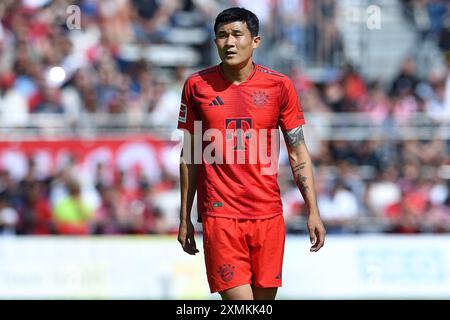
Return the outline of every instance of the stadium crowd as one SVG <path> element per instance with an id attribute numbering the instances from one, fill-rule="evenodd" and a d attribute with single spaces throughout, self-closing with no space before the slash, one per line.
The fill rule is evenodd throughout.
<path id="1" fill-rule="evenodd" d="M 211 22 L 220 8 L 235 5 L 251 7 L 251 1 L 177 0 L 118 0 L 98 1 L 30 0 L 16 1 L 8 0 L 0 2 L 0 123 L 23 128 L 34 114 L 60 114 L 71 125 L 76 125 L 83 115 L 100 114 L 129 114 L 139 117 L 147 115 L 155 128 L 175 129 L 181 90 L 185 78 L 196 66 L 175 65 L 171 67 L 160 67 L 148 59 L 140 58 L 130 59 L 123 50 L 130 43 L 141 48 L 167 43 L 171 28 L 186 25 L 185 18 L 208 35 L 205 41 L 193 45 L 201 54 L 202 64 L 208 65 L 216 62 L 210 53 L 212 39 Z M 450 142 L 439 137 L 424 139 L 395 139 L 397 125 L 407 122 L 420 112 L 436 129 L 449 122 L 450 116 L 450 68 L 430 71 L 424 78 L 418 75 L 413 57 L 406 57 L 397 75 L 389 85 L 368 81 L 350 64 L 335 70 L 334 76 L 318 82 L 310 79 L 295 65 L 288 72 L 295 85 L 308 118 L 351 112 L 364 114 L 393 135 L 393 139 L 323 139 L 311 142 L 311 152 L 316 170 L 315 176 L 320 211 L 329 233 L 381 232 L 404 233 L 435 232 L 450 232 Z M 138 234 L 173 233 L 177 231 L 178 177 L 172 172 L 163 171 L 158 181 L 151 181 L 144 175 L 137 176 L 134 184 L 125 183 L 124 173 L 115 168 L 113 173 L 100 165 L 92 187 L 87 192 L 77 178 L 76 163 L 72 162 L 44 177 L 38 174 L 34 160 L 29 158 L 27 175 L 18 180 L 0 163 L 0 234 Z M 336 66 L 334 62 L 342 59 L 344 49 L 335 20 L 334 1 L 267 1 L 259 1 L 254 11 L 261 19 L 263 35 L 279 44 L 271 51 L 264 45 L 256 60 L 262 64 L 281 49 L 291 48 L 307 61 L 313 61 L 321 51 L 324 61 Z M 445 39 L 450 30 L 450 8 L 446 1 L 405 1 L 405 10 L 417 25 L 417 32 L 431 33 L 445 55 L 449 47 Z M 279 177 L 288 232 L 304 232 L 304 204 L 289 169 L 286 153 L 282 150 Z M 67 28 L 67 6 L 77 4 L 81 10 L 80 31 Z M 83 199 L 86 192 L 95 194 L 98 199 L 95 207 Z M 419 23 L 426 18 L 432 22 L 421 31 Z M 305 126 L 307 139 L 310 128 Z M 326 41 L 317 41 L 322 36 Z"/>

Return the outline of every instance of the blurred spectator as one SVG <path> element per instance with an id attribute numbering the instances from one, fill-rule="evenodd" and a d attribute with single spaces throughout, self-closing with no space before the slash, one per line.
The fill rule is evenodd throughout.
<path id="1" fill-rule="evenodd" d="M 450 195 L 449 182 L 446 186 L 445 180 L 439 178 L 437 170 L 435 170 L 430 178 L 430 182 L 431 186 L 429 192 L 429 200 L 431 208 L 427 214 L 428 216 L 424 223 L 428 229 L 425 231 L 440 233 L 446 233 L 450 232 Z"/>
<path id="2" fill-rule="evenodd" d="M 444 156 L 444 141 L 440 139 L 434 139 L 436 140 L 429 141 L 405 140 L 401 145 L 403 151 L 402 156 L 404 163 L 412 162 L 416 165 L 426 165 L 437 166 L 442 163 Z"/>
<path id="3" fill-rule="evenodd" d="M 363 98 L 367 93 L 367 89 L 364 81 L 360 74 L 354 70 L 354 68 L 351 64 L 347 64 L 344 69 L 344 73 L 342 77 L 342 80 L 344 88 L 344 94 L 346 101 L 352 105 L 355 105 L 357 101 Z"/>
<path id="4" fill-rule="evenodd" d="M 372 164 L 365 162 L 365 158 L 361 157 L 358 160 L 364 163 L 359 163 L 360 167 L 356 165 L 352 165 L 348 162 L 344 160 L 338 160 L 336 163 L 336 176 L 334 180 L 335 189 L 339 184 L 342 189 L 347 189 L 355 195 L 357 199 L 362 199 L 364 195 L 366 186 L 364 182 L 361 179 L 362 173 L 357 169 L 362 167 L 363 164 L 369 166 Z"/>
<path id="5" fill-rule="evenodd" d="M 57 113 L 62 114 L 64 111 L 59 90 L 54 88 L 46 87 L 43 90 L 43 96 L 41 100 L 33 109 L 33 113 Z"/>
<path id="6" fill-rule="evenodd" d="M 13 72 L 0 73 L 0 117 L 2 120 L 2 124 L 7 124 L 10 126 L 26 126 L 27 124 L 29 114 L 28 110 L 28 106 L 27 102 L 25 98 L 17 89 L 13 87 L 15 80 L 15 76 Z"/>
<path id="7" fill-rule="evenodd" d="M 151 113 L 152 115 L 152 123 L 157 127 L 162 127 L 160 126 L 176 129 L 176 125 L 179 113 L 180 93 L 183 87 L 184 81 L 186 78 L 186 69 L 182 67 L 175 68 L 176 81 L 172 83 L 167 82 L 163 83 L 164 91 Z"/>
<path id="8" fill-rule="evenodd" d="M 428 0 L 403 0 L 404 12 L 409 20 L 411 21 L 417 30 L 420 36 L 421 40 L 425 39 L 428 34 L 430 30 L 430 18 L 428 14 L 427 5 Z"/>
<path id="9" fill-rule="evenodd" d="M 116 234 L 125 233 L 126 231 L 123 225 L 123 218 L 126 214 L 126 207 L 124 201 L 122 201 L 119 193 L 117 187 L 113 186 L 107 186 L 99 185 L 98 188 L 101 199 L 101 203 L 95 214 L 95 220 L 93 224 L 93 234 Z"/>
<path id="10" fill-rule="evenodd" d="M 433 96 L 426 102 L 425 111 L 429 117 L 439 123 L 443 118 L 450 114 L 450 111 L 445 109 L 449 106 L 445 99 L 446 98 L 445 94 L 446 92 L 445 83 L 441 81 L 435 85 L 433 92 Z"/>
<path id="11" fill-rule="evenodd" d="M 391 102 L 384 91 L 379 84 L 375 82 L 370 85 L 368 90 L 367 95 L 362 95 L 357 103 L 357 109 L 358 111 L 366 113 L 375 123 L 379 124 L 383 122 L 388 116 L 389 111 L 391 108 L 390 106 Z"/>
<path id="12" fill-rule="evenodd" d="M 341 181 L 338 181 L 330 191 L 326 194 L 322 194 L 319 199 L 319 207 L 321 212 L 321 216 L 328 233 L 335 233 L 352 232 L 356 224 L 358 216 L 361 212 L 359 208 L 357 199 L 354 193 L 349 190 Z"/>
<path id="13" fill-rule="evenodd" d="M 427 9 L 430 19 L 430 32 L 437 40 L 444 26 L 444 19 L 448 11 L 448 5 L 447 1 L 441 0 L 429 0 L 427 3 Z"/>
<path id="14" fill-rule="evenodd" d="M 366 195 L 368 209 L 371 211 L 372 216 L 377 217 L 382 220 L 383 214 L 388 206 L 400 202 L 401 198 L 401 190 L 397 183 L 398 175 L 398 171 L 396 167 L 391 166 L 386 168 L 377 175 L 376 180 L 370 183 L 367 189 L 367 197 Z"/>
<path id="15" fill-rule="evenodd" d="M 389 93 L 393 96 L 407 96 L 413 94 L 415 91 L 417 83 L 418 85 L 418 80 L 415 74 L 415 65 L 414 61 L 410 56 L 403 61 L 402 66 L 400 72 L 394 79 Z"/>
<path id="16" fill-rule="evenodd" d="M 168 231 L 162 211 L 157 205 L 156 207 L 154 192 L 151 186 L 146 183 L 142 183 L 140 187 L 140 194 L 138 198 L 129 203 L 128 212 L 128 221 L 131 233 L 136 234 L 149 234 L 162 233 Z"/>
<path id="17" fill-rule="evenodd" d="M 307 21 L 308 2 L 303 0 L 295 1 L 283 0 L 281 1 L 275 1 L 276 4 L 274 8 L 277 20 L 280 22 L 273 27 L 276 28 L 277 37 L 284 37 L 284 40 L 290 43 L 299 52 L 302 57 L 306 57 L 306 43 Z"/>
<path id="18" fill-rule="evenodd" d="M 41 182 L 33 181 L 26 185 L 24 192 L 24 199 L 19 211 L 20 213 L 20 234 L 28 234 L 41 235 L 52 234 L 56 233 L 52 218 L 52 211 L 50 203 L 43 190 Z"/>
<path id="19" fill-rule="evenodd" d="M 355 155 L 354 146 L 353 148 L 352 143 L 346 140 L 334 140 L 336 141 L 331 141 L 329 145 L 331 157 L 334 161 L 339 162 L 340 160 L 351 163 L 356 164 L 357 159 Z"/>
<path id="20" fill-rule="evenodd" d="M 0 235 L 13 235 L 17 233 L 17 226 L 19 221 L 19 217 L 17 212 L 8 202 L 7 194 L 3 193 L 0 193 Z"/>
<path id="21" fill-rule="evenodd" d="M 90 226 L 89 224 L 93 215 L 92 210 L 85 205 L 80 196 L 81 192 L 79 182 L 72 180 L 68 182 L 67 187 L 70 195 L 65 199 L 56 204 L 53 217 L 54 222 L 58 233 L 68 235 L 84 235 L 90 233 Z"/>

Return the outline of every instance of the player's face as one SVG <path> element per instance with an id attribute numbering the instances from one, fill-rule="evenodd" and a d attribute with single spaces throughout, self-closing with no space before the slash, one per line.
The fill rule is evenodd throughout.
<path id="1" fill-rule="evenodd" d="M 220 25 L 217 31 L 215 41 L 221 61 L 225 64 L 231 67 L 242 67 L 246 65 L 253 54 L 253 50 L 259 46 L 260 40 L 259 36 L 252 37 L 246 23 L 239 21 L 229 23 Z"/>

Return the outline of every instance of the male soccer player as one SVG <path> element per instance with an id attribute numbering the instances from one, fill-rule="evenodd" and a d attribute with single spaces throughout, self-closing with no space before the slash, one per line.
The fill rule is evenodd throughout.
<path id="1" fill-rule="evenodd" d="M 187 79 L 182 94 L 178 128 L 185 130 L 184 143 L 180 163 L 181 205 L 178 239 L 184 251 L 194 256 L 198 251 L 194 237 L 195 231 L 191 219 L 192 204 L 196 191 L 199 217 L 203 228 L 203 244 L 208 281 L 212 293 L 219 292 L 223 299 L 274 299 L 278 289 L 282 284 L 282 266 L 285 238 L 285 227 L 276 170 L 267 170 L 267 162 L 262 163 L 264 152 L 272 156 L 278 152 L 271 147 L 278 142 L 272 133 L 280 127 L 284 136 L 294 177 L 308 208 L 307 224 L 312 245 L 310 251 L 317 252 L 324 244 L 325 232 L 317 205 L 313 179 L 312 164 L 304 139 L 302 128 L 305 122 L 301 106 L 293 85 L 288 77 L 254 63 L 251 55 L 260 43 L 258 18 L 251 12 L 242 8 L 228 8 L 217 16 L 214 27 L 216 44 L 221 63 L 192 75 Z M 195 144 L 198 137 L 202 140 L 200 157 L 196 156 Z M 255 146 L 266 150 L 251 149 Z"/>

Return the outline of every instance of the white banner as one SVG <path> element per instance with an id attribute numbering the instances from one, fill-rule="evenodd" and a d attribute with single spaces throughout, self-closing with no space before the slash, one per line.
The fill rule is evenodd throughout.
<path id="1" fill-rule="evenodd" d="M 284 286 L 280 291 L 279 298 L 301 299 L 450 299 L 450 236 L 442 236 L 414 235 L 408 236 L 386 235 L 328 236 L 324 247 L 317 253 L 309 253 L 305 240 L 292 237 L 287 242 L 283 275 Z"/>
<path id="2" fill-rule="evenodd" d="M 46 299 L 50 298 L 119 299 L 219 299 L 218 294 L 210 295 L 207 283 L 202 253 L 202 241 L 198 239 L 200 255 L 190 256 L 184 253 L 174 237 L 125 237 L 0 237 L 0 299 L 17 298 Z M 283 273 L 283 285 L 278 294 L 278 299 L 450 299 L 450 236 L 365 236 L 328 236 L 325 247 L 317 253 L 309 253 L 308 237 L 287 236 Z"/>

